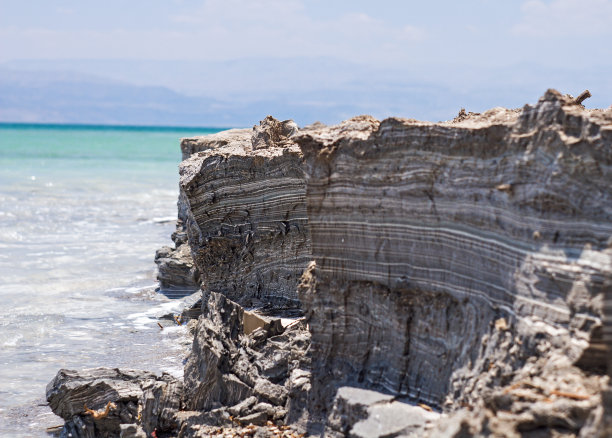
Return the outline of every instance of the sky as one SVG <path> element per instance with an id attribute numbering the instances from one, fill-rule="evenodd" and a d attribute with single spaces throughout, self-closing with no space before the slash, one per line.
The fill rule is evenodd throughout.
<path id="1" fill-rule="evenodd" d="M 102 2 L 59 0 L 51 2 L 44 0 L 16 1 L 0 0 L 0 67 L 43 71 L 58 70 L 91 74 L 136 85 L 166 87 L 184 95 L 235 101 L 240 95 L 257 101 L 300 98 L 326 90 L 338 105 L 351 90 L 367 88 L 380 93 L 378 98 L 371 96 L 354 105 L 355 111 L 367 110 L 368 101 L 380 115 L 402 110 L 393 100 L 394 89 L 400 96 L 397 102 L 411 100 L 406 88 L 425 90 L 417 98 L 436 102 L 432 116 L 456 113 L 461 98 L 479 110 L 491 105 L 515 106 L 534 101 L 552 86 L 575 96 L 588 87 L 594 96 L 586 106 L 608 107 L 612 102 L 612 87 L 609 80 L 612 69 L 612 0 L 468 0 L 458 1 L 270 0 L 106 0 Z M 341 115 L 353 108 L 349 97 Z"/>

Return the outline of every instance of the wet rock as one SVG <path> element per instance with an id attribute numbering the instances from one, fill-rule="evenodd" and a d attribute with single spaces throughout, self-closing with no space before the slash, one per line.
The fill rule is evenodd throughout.
<path id="1" fill-rule="evenodd" d="M 173 306 L 173 310 L 170 312 L 162 312 L 155 316 L 160 320 L 169 321 L 171 325 L 177 324 L 182 325 L 197 319 L 201 313 L 202 297 L 201 291 L 197 291 L 189 295 L 177 298 L 172 302 Z M 164 322 L 163 325 L 168 324 Z"/>

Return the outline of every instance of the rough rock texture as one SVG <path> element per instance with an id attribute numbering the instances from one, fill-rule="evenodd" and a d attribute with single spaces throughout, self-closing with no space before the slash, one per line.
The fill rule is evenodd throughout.
<path id="1" fill-rule="evenodd" d="M 182 159 L 183 161 L 187 159 L 197 152 L 226 147 L 229 143 L 244 143 L 245 147 L 250 146 L 250 138 L 252 133 L 252 129 L 233 129 L 214 134 L 189 138 L 183 138 L 180 145 L 182 154 Z"/>
<path id="2" fill-rule="evenodd" d="M 476 404 L 488 389 L 520 383 L 521 372 L 534 358 L 542 359 L 531 367 L 532 374 L 544 373 L 547 362 L 560 363 L 555 375 L 562 380 L 574 373 L 573 364 L 599 374 L 605 369 L 605 351 L 601 336 L 603 293 L 609 287 L 612 270 L 612 112 L 590 112 L 551 89 L 537 104 L 519 111 L 497 108 L 480 115 L 467 115 L 456 121 L 436 124 L 390 118 L 381 123 L 368 116 L 357 117 L 334 127 L 317 129 L 295 136 L 305 156 L 307 179 L 307 205 L 314 263 L 305 275 L 300 295 L 312 336 L 312 356 L 316 357 L 311 405 L 329 406 L 338 384 L 360 385 L 444 409 Z M 547 382 L 546 391 L 563 391 L 561 382 Z M 578 395 L 596 395 L 599 385 L 588 387 Z M 577 420 L 572 427 L 562 426 L 574 434 L 581 424 Z M 563 397 L 572 406 L 585 402 Z"/>
<path id="3" fill-rule="evenodd" d="M 53 412 L 66 420 L 61 436 L 84 437 L 111 437 L 137 435 L 148 436 L 154 431 L 159 432 L 176 430 L 177 424 L 176 415 L 181 406 L 182 383 L 165 373 L 160 377 L 148 372 L 122 369 L 97 368 L 82 371 L 60 370 L 54 379 L 47 386 L 47 399 Z M 96 413 L 87 413 L 86 407 Z M 131 425 L 129 434 L 125 425 Z M 108 404 L 108 413 L 104 410 Z"/>
<path id="4" fill-rule="evenodd" d="M 155 261 L 158 267 L 158 278 L 161 290 L 167 293 L 175 294 L 183 291 L 187 293 L 198 289 L 200 285 L 200 273 L 194 264 L 187 238 L 187 233 L 185 224 L 188 218 L 189 204 L 182 192 L 178 201 L 178 218 L 176 230 L 172 236 L 174 248 L 166 246 L 161 248 L 156 252 Z M 181 139 L 182 161 L 189 158 L 195 153 L 205 151 L 213 151 L 218 148 L 222 148 L 230 144 L 251 148 L 252 129 L 233 129 L 214 134 L 190 138 Z"/>
<path id="5" fill-rule="evenodd" d="M 308 368 L 308 360 L 304 354 L 309 341 L 309 335 L 303 323 L 298 319 L 284 327 L 279 321 L 255 330 L 248 335 L 244 333 L 244 320 L 245 312 L 241 306 L 219 293 L 207 292 L 204 297 L 203 313 L 198 322 L 192 352 L 185 369 L 185 385 L 186 407 L 191 410 L 208 410 L 225 406 L 230 407 L 228 411 L 239 419 L 259 413 L 258 422 L 264 423 L 268 420 L 284 420 L 287 414 L 286 404 L 293 382 L 292 376 L 296 370 Z"/>
<path id="6" fill-rule="evenodd" d="M 189 241 L 196 266 L 200 269 L 203 289 L 222 293 L 232 300 L 248 306 L 261 306 L 269 304 L 275 307 L 299 307 L 296 292 L 296 286 L 304 268 L 310 259 L 310 248 L 305 205 L 305 184 L 300 149 L 290 140 L 296 129 L 292 121 L 281 122 L 268 118 L 250 132 L 233 130 L 203 139 L 183 139 L 183 151 L 202 150 L 188 157 L 180 166 L 181 199 L 179 203 L 179 218 L 184 212 Z"/>
<path id="7" fill-rule="evenodd" d="M 115 370 L 81 374 L 61 371 L 48 388 L 49 403 L 77 436 L 167 436 L 295 436 L 286 423 L 312 436 L 395 437 L 599 437 L 612 436 L 612 393 L 604 370 L 612 368 L 612 111 L 589 110 L 551 89 L 536 104 L 516 111 L 497 108 L 482 114 L 462 113 L 452 122 L 432 123 L 360 116 L 329 128 L 319 124 L 305 129 L 269 117 L 251 130 L 236 130 L 182 141 L 181 188 L 175 249 L 159 251 L 160 276 L 175 282 L 191 278 L 202 287 L 201 309 L 191 308 L 189 317 L 199 315 L 183 384 L 166 378 Z M 86 414 L 82 403 L 99 413 L 110 400 L 117 405 L 102 419 Z"/>
<path id="8" fill-rule="evenodd" d="M 173 248 L 166 246 L 159 249 L 155 255 L 155 262 L 158 267 L 158 278 L 161 290 L 166 293 L 183 293 L 187 294 L 199 289 L 199 272 L 194 265 L 189 245 L 187 244 L 182 244 Z"/>

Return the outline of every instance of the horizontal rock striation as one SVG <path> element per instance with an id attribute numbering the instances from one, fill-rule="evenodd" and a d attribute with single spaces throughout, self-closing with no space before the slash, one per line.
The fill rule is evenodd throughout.
<path id="1" fill-rule="evenodd" d="M 144 372 L 102 369 L 77 372 L 62 370 L 46 390 L 51 408 L 67 421 L 62 433 L 77 436 L 166 436 L 197 437 L 226 435 L 293 436 L 286 423 L 312 436 L 340 437 L 411 436 L 444 437 L 489 436 L 608 436 L 612 428 L 612 398 L 605 370 L 612 346 L 612 111 L 586 110 L 577 101 L 550 89 L 536 105 L 513 110 L 498 108 L 479 114 L 461 112 L 454 121 L 437 123 L 359 116 L 335 126 L 314 125 L 300 130 L 292 121 L 281 122 L 269 117 L 251 130 L 232 130 L 210 136 L 183 140 L 178 220 L 174 247 L 161 249 L 156 256 L 162 284 L 202 286 L 201 302 L 182 314 L 193 318 L 194 339 L 182 382 Z"/>
<path id="2" fill-rule="evenodd" d="M 368 116 L 357 117 L 334 127 L 315 129 L 294 137 L 304 154 L 307 179 L 307 207 L 314 262 L 303 279 L 300 295 L 312 336 L 312 355 L 317 358 L 314 372 L 322 382 L 312 403 L 328 404 L 338 384 L 352 384 L 376 389 L 441 408 L 473 403 L 488 387 L 508 385 L 531 358 L 563 359 L 597 373 L 605 368 L 605 350 L 601 336 L 603 295 L 612 275 L 612 111 L 587 111 L 572 100 L 550 89 L 535 106 L 525 106 L 522 111 L 497 108 L 480 115 L 466 115 L 450 123 L 428 123 L 402 119 L 376 120 Z"/>
<path id="3" fill-rule="evenodd" d="M 176 296 L 180 296 L 189 294 L 199 289 L 200 285 L 200 273 L 194 263 L 191 254 L 191 250 L 188 244 L 183 222 L 179 219 L 177 222 L 177 230 L 173 233 L 172 238 L 175 243 L 175 247 L 164 246 L 156 251 L 155 258 L 155 262 L 158 268 L 158 273 L 157 277 L 160 286 L 160 290 L 167 295 Z"/>
<path id="4" fill-rule="evenodd" d="M 252 131 L 235 130 L 198 140 L 183 139 L 183 151 L 201 150 L 184 161 L 180 166 L 181 210 L 185 212 L 185 222 L 195 266 L 201 271 L 202 289 L 220 292 L 243 305 L 260 307 L 268 304 L 277 307 L 299 307 L 296 291 L 296 287 L 303 270 L 310 259 L 310 244 L 305 205 L 305 183 L 300 149 L 290 140 L 296 129 L 294 122 L 281 122 L 268 118 Z"/>
<path id="5" fill-rule="evenodd" d="M 186 198 L 181 194 L 178 200 L 178 217 L 176 231 L 171 235 L 174 243 L 174 248 L 167 246 L 161 248 L 156 252 L 155 260 L 158 270 L 157 278 L 160 285 L 160 290 L 166 294 L 175 296 L 190 293 L 200 288 L 200 273 L 194 264 L 190 248 L 187 241 L 187 234 L 185 224 L 188 217 L 188 206 Z M 250 145 L 251 129 L 232 129 L 220 133 L 203 136 L 181 139 L 182 160 L 186 160 L 195 153 L 219 148 L 231 143 L 243 143 Z"/>

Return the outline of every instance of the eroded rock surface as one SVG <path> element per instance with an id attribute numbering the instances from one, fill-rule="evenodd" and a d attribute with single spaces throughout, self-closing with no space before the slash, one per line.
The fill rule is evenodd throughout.
<path id="1" fill-rule="evenodd" d="M 468 115 L 452 122 L 434 124 L 401 119 L 376 120 L 366 116 L 295 136 L 306 160 L 308 214 L 314 261 L 302 283 L 300 295 L 312 336 L 313 374 L 323 382 L 311 403 L 329 406 L 338 383 L 356 385 L 411 399 L 438 409 L 455 409 L 464 405 L 477 405 L 488 390 L 522 383 L 521 371 L 529 367 L 532 376 L 549 372 L 545 364 L 565 358 L 564 365 L 554 371 L 560 381 L 578 371 L 573 365 L 583 366 L 588 372 L 601 373 L 605 368 L 605 352 L 601 337 L 603 296 L 610 283 L 612 268 L 612 112 L 590 112 L 551 89 L 537 104 L 519 111 L 497 108 L 480 115 Z M 588 397 L 593 408 L 599 389 L 575 388 L 576 394 Z M 565 392 L 560 383 L 547 382 L 546 391 Z M 561 396 L 566 403 L 578 408 L 585 401 Z M 577 434 L 584 415 L 581 422 L 559 426 Z M 534 429 L 544 423 L 534 421 Z"/>
<path id="2" fill-rule="evenodd" d="M 82 371 L 60 370 L 54 379 L 47 386 L 47 399 L 53 412 L 65 420 L 62 436 L 75 438 L 88 437 L 149 436 L 155 431 L 160 433 L 177 430 L 176 414 L 181 408 L 182 383 L 166 373 L 160 377 L 150 372 L 124 369 L 98 368 Z"/>
<path id="3" fill-rule="evenodd" d="M 297 370 L 309 368 L 309 362 L 305 355 L 309 340 L 309 334 L 300 318 L 283 325 L 279 319 L 272 318 L 266 326 L 257 329 L 248 334 L 244 332 L 245 311 L 241 306 L 219 293 L 207 292 L 204 300 L 203 313 L 198 322 L 192 352 L 185 369 L 185 383 L 186 405 L 189 410 L 208 410 L 225 406 L 240 421 L 262 422 L 286 419 L 289 393 L 292 389 L 292 374 Z M 247 420 L 248 415 L 257 415 L 251 419 Z"/>
<path id="4" fill-rule="evenodd" d="M 606 369 L 612 343 L 612 111 L 590 110 L 550 89 L 536 105 L 517 110 L 498 108 L 479 114 L 462 112 L 453 122 L 435 123 L 359 116 L 335 126 L 314 125 L 305 129 L 269 117 L 251 130 L 236 130 L 183 141 L 178 223 L 174 249 L 161 249 L 158 259 L 173 279 L 193 278 L 202 288 L 201 309 L 190 309 L 190 318 L 199 315 L 183 383 L 148 375 L 126 379 L 124 371 L 104 371 L 102 376 L 61 371 L 47 389 L 52 408 L 67 421 L 65 430 L 100 431 L 138 437 L 157 429 L 168 436 L 201 437 L 238 433 L 248 436 L 295 436 L 285 424 L 313 436 L 393 437 L 542 436 L 610 436 L 612 429 L 612 399 Z M 99 424 L 79 406 L 84 401 L 99 413 L 110 400 L 118 406 Z"/>
<path id="5" fill-rule="evenodd" d="M 181 204 L 185 206 L 187 232 L 195 264 L 200 270 L 203 289 L 220 292 L 240 304 L 259 307 L 269 304 L 275 307 L 299 307 L 296 291 L 296 286 L 304 268 L 310 259 L 310 246 L 305 204 L 305 184 L 300 150 L 291 139 L 296 129 L 293 121 L 280 122 L 269 117 L 251 131 L 231 131 L 200 140 L 201 150 L 187 158 L 180 166 Z M 183 143 L 191 145 L 193 141 L 187 138 Z M 194 150 L 193 145 L 182 149 Z"/>
<path id="6" fill-rule="evenodd" d="M 165 293 L 176 295 L 177 294 L 187 294 L 199 289 L 199 272 L 194 265 L 189 244 L 182 244 L 174 248 L 166 246 L 159 249 L 155 255 L 155 262 L 158 267 L 158 274 L 157 278 L 160 285 L 160 289 Z"/>

